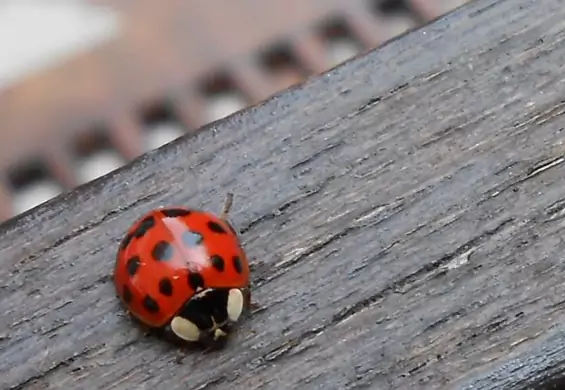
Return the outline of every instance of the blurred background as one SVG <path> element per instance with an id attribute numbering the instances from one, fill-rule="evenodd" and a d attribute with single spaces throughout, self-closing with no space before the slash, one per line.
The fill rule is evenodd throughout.
<path id="1" fill-rule="evenodd" d="M 426 23 L 467 2 L 462 0 L 0 0 L 0 223 L 60 194 L 118 168 L 146 151 L 154 149 L 202 126 L 265 99 L 313 74 L 322 72 L 358 54 L 376 47 L 399 34 Z"/>

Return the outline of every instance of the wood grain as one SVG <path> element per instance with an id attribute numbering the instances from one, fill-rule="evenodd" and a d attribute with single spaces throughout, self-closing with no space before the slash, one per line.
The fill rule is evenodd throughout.
<path id="1" fill-rule="evenodd" d="M 0 381 L 2 389 L 417 389 L 524 389 L 555 377 L 565 359 L 564 310 L 565 143 L 565 0 L 477 0 L 453 13 L 287 92 L 144 156 L 128 166 L 3 225 L 0 255 Z M 236 193 L 231 219 L 238 228 L 253 264 L 254 298 L 263 309 L 244 324 L 224 351 L 206 354 L 192 353 L 179 366 L 174 348 L 142 334 L 122 313 L 109 278 L 117 245 L 129 224 L 149 208 L 179 203 L 219 212 L 226 191 Z"/>

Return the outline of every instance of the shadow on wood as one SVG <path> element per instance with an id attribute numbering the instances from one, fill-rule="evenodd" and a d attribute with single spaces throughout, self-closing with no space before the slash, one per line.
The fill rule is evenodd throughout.
<path id="1" fill-rule="evenodd" d="M 3 389 L 144 389 L 260 389 L 303 388 L 346 389 L 375 388 L 410 389 L 418 388 L 529 389 L 560 374 L 565 354 L 563 330 L 565 285 L 563 229 L 565 225 L 564 45 L 565 11 L 562 1 L 511 1 L 477 0 L 453 13 L 266 102 L 144 156 L 115 173 L 50 202 L 2 226 L 0 277 L 0 376 Z M 243 325 L 224 351 L 189 355 L 181 365 L 175 363 L 176 349 L 142 334 L 122 313 L 109 277 L 118 243 L 129 224 L 149 208 L 181 203 L 217 212 L 227 190 L 236 193 L 232 215 L 253 264 L 254 297 L 264 309 Z"/>

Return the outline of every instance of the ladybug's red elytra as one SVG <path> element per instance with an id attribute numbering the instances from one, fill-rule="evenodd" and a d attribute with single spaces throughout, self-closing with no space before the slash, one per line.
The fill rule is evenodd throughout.
<path id="1" fill-rule="evenodd" d="M 163 332 L 177 341 L 200 342 L 207 344 L 226 339 L 233 324 L 237 322 L 244 310 L 250 307 L 250 273 L 248 261 L 236 232 L 226 219 L 234 196 L 230 193 L 226 198 L 223 210 L 219 217 L 205 211 L 179 207 L 171 207 L 153 210 L 141 217 L 127 232 L 121 243 L 116 259 L 114 271 L 114 282 L 117 294 L 131 315 L 149 328 Z"/>

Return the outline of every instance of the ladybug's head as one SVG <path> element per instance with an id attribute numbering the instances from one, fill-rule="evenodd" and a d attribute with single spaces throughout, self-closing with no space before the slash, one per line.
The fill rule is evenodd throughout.
<path id="1" fill-rule="evenodd" d="M 211 289 L 202 290 L 188 301 L 180 312 L 170 321 L 170 330 L 180 339 L 191 342 L 202 342 L 207 344 L 225 340 L 230 330 L 230 326 L 237 322 L 243 312 L 245 305 L 247 290 L 240 288 L 209 288 Z"/>

